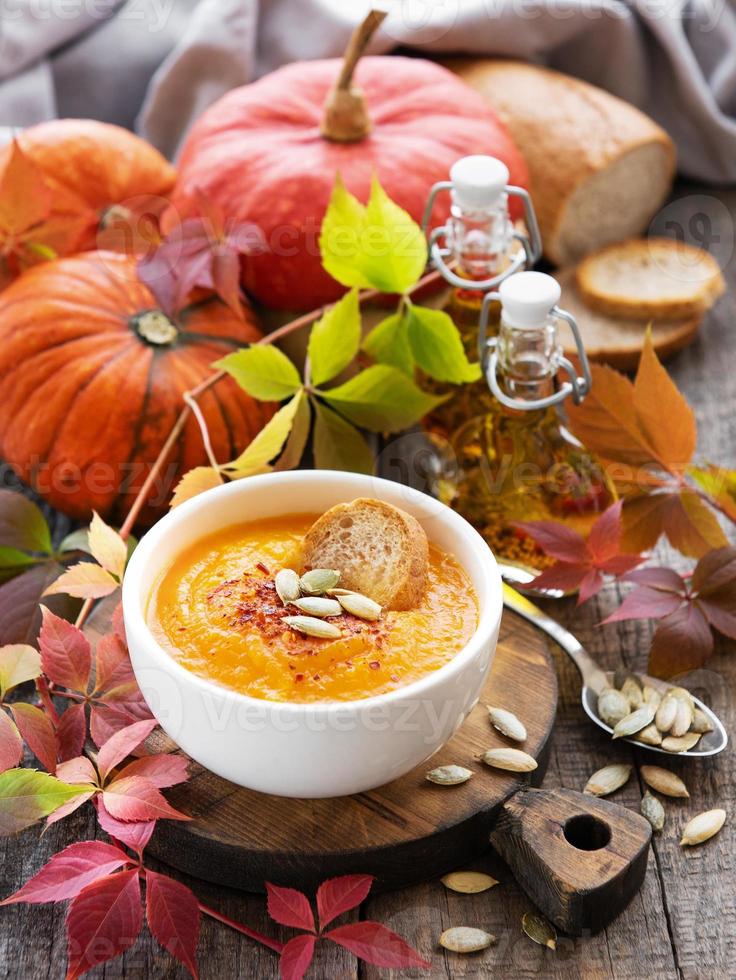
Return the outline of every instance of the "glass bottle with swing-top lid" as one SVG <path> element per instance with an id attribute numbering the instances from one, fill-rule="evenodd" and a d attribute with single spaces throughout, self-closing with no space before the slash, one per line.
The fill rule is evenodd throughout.
<path id="1" fill-rule="evenodd" d="M 602 511 L 614 501 L 615 495 L 602 463 L 565 428 L 556 408 L 570 396 L 578 404 L 589 391 L 591 380 L 588 362 L 574 317 L 557 306 L 561 290 L 554 277 L 538 272 L 522 272 L 505 279 L 497 292 L 490 292 L 484 298 L 479 331 L 479 356 L 490 399 L 489 407 L 466 422 L 450 437 L 434 489 L 440 498 L 466 517 L 480 532 L 497 555 L 506 562 L 538 569 L 549 562 L 531 539 L 516 528 L 517 522 L 536 520 L 559 520 L 585 535 Z M 563 353 L 557 336 L 560 319 L 569 325 L 575 339 L 581 374 Z M 493 335 L 492 310 L 500 303 L 500 324 L 497 336 Z"/>

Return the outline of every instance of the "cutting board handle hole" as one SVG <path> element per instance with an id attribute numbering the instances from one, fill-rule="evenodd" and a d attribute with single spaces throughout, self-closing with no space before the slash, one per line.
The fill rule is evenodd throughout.
<path id="1" fill-rule="evenodd" d="M 563 828 L 565 839 L 578 850 L 593 851 L 601 849 L 607 846 L 611 839 L 611 829 L 609 825 L 597 817 L 587 814 L 581 814 L 572 817 L 567 820 Z"/>

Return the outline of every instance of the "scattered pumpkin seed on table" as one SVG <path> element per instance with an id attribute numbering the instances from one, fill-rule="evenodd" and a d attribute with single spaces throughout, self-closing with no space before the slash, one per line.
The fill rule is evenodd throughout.
<path id="1" fill-rule="evenodd" d="M 438 767 L 426 773 L 426 779 L 431 782 L 440 785 L 458 785 L 467 781 L 472 777 L 473 772 L 460 766 L 454 765 L 449 765 Z"/>
<path id="2" fill-rule="evenodd" d="M 481 757 L 483 762 L 492 767 L 514 772 L 530 772 L 539 767 L 535 759 L 521 750 L 510 748 L 493 748 L 486 751 Z"/>
<path id="3" fill-rule="evenodd" d="M 656 791 L 670 797 L 679 798 L 689 798 L 689 792 L 683 780 L 676 774 L 660 766 L 648 765 L 643 765 L 640 771 L 642 777 L 647 785 Z"/>
<path id="4" fill-rule="evenodd" d="M 525 727 L 518 717 L 511 712 L 505 709 L 492 706 L 488 706 L 488 711 L 491 724 L 500 732 L 507 737 L 519 742 L 525 741 L 527 737 L 527 732 Z"/>
<path id="5" fill-rule="evenodd" d="M 545 918 L 533 913 L 527 913 L 523 916 L 522 923 L 522 928 L 526 935 L 535 942 L 556 951 L 557 934 L 553 926 Z"/>
<path id="6" fill-rule="evenodd" d="M 499 884 L 498 880 L 484 873 L 473 871 L 456 871 L 443 876 L 441 880 L 445 887 L 453 891 L 464 894 L 476 894 L 484 892 Z"/>
<path id="7" fill-rule="evenodd" d="M 626 784 L 630 777 L 632 766 L 628 764 L 612 764 L 598 770 L 590 777 L 585 786 L 583 792 L 588 795 L 601 796 L 609 795 Z"/>
<path id="8" fill-rule="evenodd" d="M 654 831 L 661 831 L 664 825 L 666 816 L 664 808 L 661 802 L 647 790 L 644 795 L 641 801 L 640 810 L 643 816 L 648 820 Z"/>
<path id="9" fill-rule="evenodd" d="M 708 840 L 720 831 L 726 821 L 726 811 L 722 809 L 714 809 L 699 814 L 691 819 L 685 826 L 680 844 L 684 846 L 694 846 Z"/>
<path id="10" fill-rule="evenodd" d="M 461 953 L 468 953 L 477 952 L 487 948 L 496 942 L 496 937 L 478 928 L 466 927 L 453 927 L 444 931 L 439 938 L 439 945 L 452 952 Z"/>

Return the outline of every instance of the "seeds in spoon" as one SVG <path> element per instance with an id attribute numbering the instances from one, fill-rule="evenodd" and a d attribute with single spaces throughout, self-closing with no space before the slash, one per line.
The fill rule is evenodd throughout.
<path id="1" fill-rule="evenodd" d="M 444 931 L 439 938 L 439 943 L 443 948 L 456 953 L 468 953 L 477 952 L 487 948 L 496 942 L 496 937 L 478 928 L 466 927 L 453 927 Z"/>
<path id="2" fill-rule="evenodd" d="M 677 737 L 670 735 L 663 738 L 661 747 L 666 751 L 676 753 L 690 750 L 695 746 L 701 737 L 699 733 L 691 732 L 686 732 L 684 735 Z"/>
<path id="3" fill-rule="evenodd" d="M 656 726 L 660 732 L 665 733 L 669 732 L 676 718 L 678 706 L 678 701 L 668 692 L 663 699 L 657 709 L 654 721 Z"/>
<path id="4" fill-rule="evenodd" d="M 337 597 L 339 605 L 349 613 L 363 620 L 372 621 L 378 620 L 381 616 L 382 608 L 377 602 L 359 593 L 348 593 Z"/>
<path id="5" fill-rule="evenodd" d="M 305 573 L 300 580 L 300 586 L 302 591 L 307 595 L 320 595 L 335 587 L 339 581 L 340 575 L 339 571 L 328 569 L 314 569 Z"/>
<path id="6" fill-rule="evenodd" d="M 674 721 L 670 729 L 670 734 L 677 738 L 683 736 L 689 731 L 693 718 L 693 711 L 690 703 L 684 700 L 677 699 L 677 708 Z"/>
<path id="7" fill-rule="evenodd" d="M 644 703 L 654 705 L 656 709 L 661 702 L 662 696 L 658 690 L 650 686 L 645 686 L 643 690 L 643 699 Z"/>
<path id="8" fill-rule="evenodd" d="M 646 791 L 641 802 L 640 809 L 643 816 L 648 820 L 654 831 L 661 831 L 664 825 L 666 815 L 664 808 L 660 801 L 648 791 Z"/>
<path id="9" fill-rule="evenodd" d="M 646 745 L 655 746 L 660 746 L 662 743 L 662 735 L 654 724 L 650 724 L 636 735 L 635 740 Z"/>
<path id="10" fill-rule="evenodd" d="M 606 796 L 620 788 L 628 781 L 633 767 L 627 764 L 612 764 L 598 770 L 590 777 L 583 790 L 585 794 L 597 796 Z"/>
<path id="11" fill-rule="evenodd" d="M 521 750 L 510 748 L 493 748 L 485 752 L 481 758 L 483 762 L 492 767 L 515 772 L 527 772 L 535 770 L 538 764 L 534 758 Z"/>
<path id="12" fill-rule="evenodd" d="M 691 727 L 691 730 L 699 734 L 705 734 L 713 731 L 714 727 L 709 718 L 701 709 L 696 708 L 693 714 L 693 719 Z"/>
<path id="13" fill-rule="evenodd" d="M 660 766 L 644 765 L 640 769 L 642 777 L 648 786 L 666 796 L 678 798 L 689 798 L 689 793 L 682 779 L 674 773 Z"/>
<path id="14" fill-rule="evenodd" d="M 522 923 L 522 927 L 527 936 L 535 942 L 556 951 L 557 934 L 553 926 L 545 919 L 538 915 L 531 913 L 527 913 L 523 916 Z"/>
<path id="15" fill-rule="evenodd" d="M 702 843 L 717 834 L 724 825 L 726 818 L 726 811 L 722 809 L 714 809 L 702 813 L 691 819 L 684 829 L 682 838 L 680 842 L 681 845 L 693 846 Z"/>
<path id="16" fill-rule="evenodd" d="M 612 728 L 630 713 L 630 706 L 627 698 L 619 691 L 613 688 L 606 688 L 599 694 L 597 705 L 597 712 L 602 721 L 603 721 Z"/>
<path id="17" fill-rule="evenodd" d="M 295 601 L 300 598 L 301 592 L 299 577 L 296 572 L 291 569 L 282 569 L 277 574 L 274 581 L 276 592 L 284 605 Z"/>
<path id="18" fill-rule="evenodd" d="M 645 704 L 618 722 L 614 728 L 613 737 L 615 739 L 632 736 L 646 727 L 652 722 L 655 714 L 655 710 L 653 706 L 649 704 Z"/>
<path id="19" fill-rule="evenodd" d="M 323 597 L 315 597 L 304 597 L 293 601 L 292 604 L 298 608 L 304 613 L 310 616 L 315 616 L 321 618 L 325 617 L 338 616 L 342 614 L 342 608 L 340 604 L 337 600 Z"/>
<path id="20" fill-rule="evenodd" d="M 632 677 L 627 677 L 621 688 L 621 693 L 628 701 L 632 712 L 641 707 L 644 702 L 642 690 L 637 681 Z"/>
<path id="21" fill-rule="evenodd" d="M 527 737 L 527 732 L 525 727 L 521 721 L 511 712 L 505 709 L 492 706 L 488 706 L 489 717 L 492 725 L 500 732 L 507 737 L 519 742 L 525 741 Z"/>
<path id="22" fill-rule="evenodd" d="M 459 785 L 469 780 L 473 774 L 471 770 L 455 765 L 448 765 L 446 766 L 438 767 L 426 773 L 426 779 L 431 782 L 440 785 Z"/>
<path id="23" fill-rule="evenodd" d="M 500 883 L 489 875 L 480 872 L 472 871 L 458 871 L 446 875 L 441 878 L 442 883 L 449 889 L 456 892 L 464 894 L 476 894 L 484 892 Z"/>
<path id="24" fill-rule="evenodd" d="M 281 621 L 302 634 L 318 638 L 329 639 L 341 638 L 342 634 L 341 630 L 333 624 L 325 622 L 319 618 L 301 615 L 303 616 L 292 616 L 284 617 Z"/>

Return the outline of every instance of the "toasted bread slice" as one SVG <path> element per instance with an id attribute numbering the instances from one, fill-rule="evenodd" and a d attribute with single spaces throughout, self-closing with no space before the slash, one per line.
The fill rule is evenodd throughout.
<path id="1" fill-rule="evenodd" d="M 305 568 L 331 568 L 340 571 L 340 587 L 360 592 L 389 609 L 404 610 L 417 606 L 426 588 L 428 569 L 428 543 L 425 531 L 414 517 L 387 503 L 371 498 L 358 498 L 349 503 L 334 506 L 319 518 L 308 531 L 304 541 L 303 562 Z"/>
<path id="2" fill-rule="evenodd" d="M 700 315 L 707 310 L 724 291 L 725 285 L 718 263 L 704 250 L 671 239 L 654 237 L 647 239 L 634 239 L 604 248 L 583 260 L 577 269 L 577 285 L 586 304 L 592 308 L 611 315 L 642 320 L 670 320 L 685 319 Z"/>
<path id="3" fill-rule="evenodd" d="M 582 298 L 576 285 L 576 267 L 569 267 L 554 273 L 562 289 L 560 306 L 574 316 L 579 326 L 587 354 L 591 361 L 605 363 L 622 371 L 636 371 L 641 353 L 647 328 L 651 324 L 652 338 L 655 350 L 660 360 L 664 360 L 686 346 L 694 340 L 702 320 L 700 316 L 677 320 L 655 320 L 647 321 L 630 318 L 614 317 L 590 308 Z M 560 322 L 559 334 L 566 356 L 575 355 L 575 345 L 571 330 L 564 322 Z"/>

